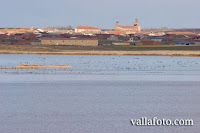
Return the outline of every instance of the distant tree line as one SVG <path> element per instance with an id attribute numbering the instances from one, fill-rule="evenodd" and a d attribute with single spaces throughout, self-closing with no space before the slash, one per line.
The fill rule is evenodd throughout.
<path id="1" fill-rule="evenodd" d="M 51 29 L 65 30 L 72 30 L 74 28 L 70 25 L 66 26 L 51 26 L 46 28 Z"/>

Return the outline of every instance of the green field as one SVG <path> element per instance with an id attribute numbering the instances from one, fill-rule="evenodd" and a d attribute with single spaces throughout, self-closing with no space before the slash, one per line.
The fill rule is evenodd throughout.
<path id="1" fill-rule="evenodd" d="M 144 46 L 106 46 L 90 47 L 73 46 L 46 46 L 52 48 L 53 48 L 57 50 L 59 49 L 62 50 L 94 50 L 111 51 L 141 51 L 162 50 L 179 50 L 183 51 L 181 50 L 192 51 L 200 51 L 200 45 L 194 45 L 190 46 L 189 44 L 189 46 L 183 45 L 185 46 L 175 45 L 168 45 L 146 46 L 142 45 Z"/>
<path id="2" fill-rule="evenodd" d="M 45 46 L 39 45 L 35 46 L 31 45 L 14 45 L 4 44 L 0 44 L 0 50 L 9 51 L 25 51 L 42 52 L 56 52 L 70 50 L 85 50 L 102 51 L 146 51 L 163 50 L 167 50 L 184 51 L 200 51 L 200 45 L 163 45 L 157 45 L 147 46 L 143 45 L 137 46 L 116 46 L 112 45 L 108 46 L 99 46 L 95 47 L 83 46 Z"/>

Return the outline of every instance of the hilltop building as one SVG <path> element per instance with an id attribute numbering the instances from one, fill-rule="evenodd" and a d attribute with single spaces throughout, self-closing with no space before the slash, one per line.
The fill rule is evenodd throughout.
<path id="1" fill-rule="evenodd" d="M 99 28 L 88 26 L 79 26 L 81 27 L 77 27 L 75 30 L 75 33 L 93 33 L 97 34 L 100 33 L 101 30 Z"/>
<path id="2" fill-rule="evenodd" d="M 166 34 L 163 32 L 151 32 L 149 33 L 143 33 L 144 35 L 153 36 L 164 36 Z"/>
<path id="3" fill-rule="evenodd" d="M 195 33 L 191 32 L 167 32 L 167 34 L 176 35 L 197 35 Z"/>
<path id="4" fill-rule="evenodd" d="M 136 19 L 134 25 L 132 26 L 120 26 L 118 21 L 116 22 L 115 29 L 117 31 L 126 32 L 126 34 L 132 34 L 136 33 L 141 32 L 141 27 L 138 23 L 138 19 Z"/>

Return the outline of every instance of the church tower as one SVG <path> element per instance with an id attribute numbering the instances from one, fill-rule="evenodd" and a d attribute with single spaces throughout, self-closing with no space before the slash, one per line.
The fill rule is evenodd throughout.
<path id="1" fill-rule="evenodd" d="M 117 21 L 114 29 L 117 30 L 119 29 L 119 22 Z"/>
<path id="2" fill-rule="evenodd" d="M 135 21 L 134 26 L 138 26 L 138 19 L 136 17 Z"/>
<path id="3" fill-rule="evenodd" d="M 134 34 L 140 32 L 141 32 L 141 27 L 138 22 L 138 19 L 135 19 L 135 23 L 131 26 L 123 26 L 119 25 L 119 22 L 117 21 L 114 28 L 116 30 L 114 31 L 119 31 L 124 33 L 125 34 Z"/>
<path id="4" fill-rule="evenodd" d="M 141 27 L 138 22 L 138 19 L 136 17 L 134 25 L 136 28 L 139 33 L 141 31 Z"/>

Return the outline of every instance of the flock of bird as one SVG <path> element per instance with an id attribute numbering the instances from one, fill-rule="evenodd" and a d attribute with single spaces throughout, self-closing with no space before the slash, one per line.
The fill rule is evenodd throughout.
<path id="1" fill-rule="evenodd" d="M 187 67 L 192 67 L 200 64 L 199 63 L 198 61 L 184 60 L 180 60 L 176 61 L 172 60 L 163 60 L 165 61 L 158 59 L 147 59 L 149 58 L 142 59 L 138 57 L 122 58 L 119 56 L 115 57 L 108 57 L 104 59 L 106 60 L 99 60 L 91 59 L 93 60 L 86 59 L 82 59 L 85 57 L 81 57 L 75 66 L 72 65 L 72 68 L 64 69 L 24 69 L 26 70 L 18 69 L 13 69 L 15 70 L 9 69 L 2 69 L 7 67 L 0 66 L 0 73 L 11 74 L 64 74 L 68 75 L 72 74 L 81 75 L 85 74 L 90 75 L 119 75 L 119 72 L 124 71 L 129 71 L 127 72 L 136 71 L 142 71 L 153 72 L 157 73 L 160 71 L 172 69 L 173 70 L 174 68 L 179 69 Z M 44 65 L 47 63 L 46 58 L 42 58 L 43 64 Z M 30 63 L 26 61 L 27 62 L 20 62 L 20 64 L 30 64 Z"/>

